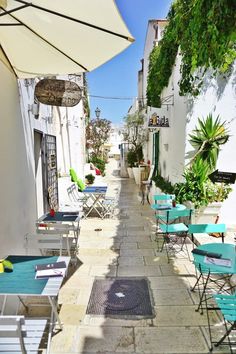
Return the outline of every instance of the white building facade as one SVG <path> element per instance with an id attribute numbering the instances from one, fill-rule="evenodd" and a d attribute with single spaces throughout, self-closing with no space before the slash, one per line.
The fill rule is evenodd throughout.
<path id="1" fill-rule="evenodd" d="M 149 56 L 154 45 L 157 45 L 164 27 L 167 23 L 166 21 L 154 20 L 150 20 L 148 24 L 142 67 L 138 75 L 139 86 L 138 91 L 140 107 L 146 118 L 145 128 L 148 130 L 148 141 L 144 148 L 144 153 L 145 161 L 150 160 L 158 169 L 163 177 L 169 180 L 173 183 L 183 181 L 182 173 L 189 160 L 189 154 L 193 149 L 188 140 L 188 136 L 198 124 L 198 118 L 205 119 L 210 113 L 216 118 L 219 114 L 222 122 L 225 121 L 228 125 L 230 136 L 229 140 L 222 148 L 220 152 L 216 168 L 220 171 L 236 173 L 236 161 L 234 158 L 234 152 L 236 149 L 236 117 L 235 113 L 236 99 L 235 83 L 236 71 L 236 64 L 235 62 L 230 76 L 223 78 L 220 77 L 210 78 L 210 71 L 205 76 L 205 80 L 200 94 L 196 98 L 179 96 L 179 88 L 181 56 L 177 55 L 168 86 L 163 90 L 161 99 L 162 103 L 161 108 L 147 107 L 145 103 L 149 60 Z M 233 190 L 230 194 L 228 199 L 223 203 L 220 214 L 220 221 L 228 224 L 226 225 L 235 225 L 236 199 L 236 186 L 232 185 Z M 163 127 L 152 129 L 148 128 L 148 121 L 154 114 L 161 118 L 167 118 L 169 123 L 169 127 Z"/>
<path id="2" fill-rule="evenodd" d="M 16 80 L 15 76 L 0 62 L 1 88 L 0 92 L 1 114 L 1 125 L 0 140 L 1 152 L 0 156 L 1 168 L 1 181 L 0 188 L 1 192 L 0 207 L 0 232 L 1 252 L 3 256 L 10 253 L 15 254 L 25 253 L 24 242 L 24 235 L 29 232 L 35 232 L 35 220 L 49 209 L 49 202 L 48 187 L 51 186 L 59 204 L 57 178 L 59 174 L 68 174 L 70 166 L 74 167 L 77 171 L 83 174 L 85 143 L 85 115 L 82 101 L 76 106 L 72 108 L 53 107 L 35 103 L 34 90 L 37 80 Z M 80 86 L 83 81 L 83 76 L 76 79 Z"/>

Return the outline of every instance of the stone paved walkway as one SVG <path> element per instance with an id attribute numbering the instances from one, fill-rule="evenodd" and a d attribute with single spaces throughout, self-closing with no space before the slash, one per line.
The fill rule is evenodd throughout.
<path id="1" fill-rule="evenodd" d="M 195 312 L 198 296 L 189 290 L 195 279 L 195 273 L 193 265 L 184 258 L 176 258 L 168 265 L 165 252 L 157 252 L 157 247 L 153 237 L 155 222 L 152 211 L 149 205 L 142 206 L 138 197 L 138 189 L 133 180 L 119 178 L 114 170 L 117 162 L 112 161 L 109 166 L 107 178 L 112 192 L 119 188 L 119 218 L 102 220 L 95 218 L 89 218 L 81 222 L 80 246 L 78 255 L 79 263 L 77 268 L 65 283 L 60 292 L 59 301 L 61 305 L 60 317 L 64 324 L 64 330 L 53 336 L 50 354 L 65 353 L 63 354 L 81 353 L 88 354 L 99 353 L 114 354 L 133 353 L 172 354 L 203 354 L 209 352 L 207 342 L 208 335 L 206 329 L 207 321 L 205 316 Z M 110 318 L 104 316 L 86 315 L 86 309 L 95 277 L 124 277 L 144 276 L 148 278 L 150 285 L 155 314 L 155 318 L 131 320 Z M 217 349 L 216 353 L 229 353 L 226 349 Z M 101 227 L 101 231 L 94 230 Z"/>

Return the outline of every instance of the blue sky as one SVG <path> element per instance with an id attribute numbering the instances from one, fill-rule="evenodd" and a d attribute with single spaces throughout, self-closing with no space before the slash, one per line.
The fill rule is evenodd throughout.
<path id="1" fill-rule="evenodd" d="M 140 60 L 142 59 L 148 19 L 161 19 L 166 17 L 172 0 L 115 0 L 124 20 L 135 40 L 126 50 L 111 60 L 95 70 L 87 74 L 89 89 L 89 94 L 98 96 L 127 97 L 132 97 L 137 96 L 137 75 L 140 68 Z M 132 100 L 115 100 L 96 98 L 90 97 L 91 118 L 95 117 L 95 110 L 98 105 L 101 111 L 101 118 L 105 118 L 110 120 L 114 123 L 120 123 L 123 119 L 132 103 Z"/>

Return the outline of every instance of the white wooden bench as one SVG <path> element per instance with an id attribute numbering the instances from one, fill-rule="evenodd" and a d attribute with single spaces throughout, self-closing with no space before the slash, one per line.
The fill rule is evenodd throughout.
<path id="1" fill-rule="evenodd" d="M 37 354 L 44 334 L 47 323 L 47 320 L 42 318 L 26 318 L 23 316 L 0 316 L 0 353 L 4 353 L 25 354 Z"/>

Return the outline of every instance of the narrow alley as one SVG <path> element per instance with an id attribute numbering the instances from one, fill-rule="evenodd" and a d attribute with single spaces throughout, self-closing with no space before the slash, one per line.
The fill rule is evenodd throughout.
<path id="1" fill-rule="evenodd" d="M 113 219 L 88 218 L 82 221 L 79 245 L 79 263 L 78 267 L 61 289 L 58 302 L 61 303 L 60 317 L 64 325 L 64 329 L 53 337 L 51 347 L 51 354 L 68 353 L 103 353 L 110 354 L 117 353 L 188 354 L 192 353 L 199 354 L 208 353 L 206 338 L 208 338 L 206 316 L 195 312 L 198 295 L 190 291 L 190 287 L 195 281 L 195 272 L 193 264 L 185 258 L 175 258 L 169 265 L 167 261 L 166 252 L 157 252 L 157 244 L 154 240 L 155 234 L 155 222 L 154 213 L 149 204 L 141 205 L 138 188 L 132 179 L 121 179 L 118 175 L 116 169 L 116 161 L 110 160 L 107 171 L 106 179 L 113 193 L 119 192 L 119 208 L 117 216 Z M 153 316 L 129 316 L 119 315 L 115 316 L 86 314 L 86 310 L 89 300 L 94 280 L 114 277 L 142 277 L 147 277 L 149 286 L 151 299 L 154 312 Z M 227 353 L 225 350 L 217 353 Z"/>

